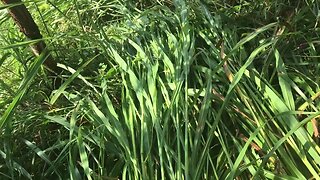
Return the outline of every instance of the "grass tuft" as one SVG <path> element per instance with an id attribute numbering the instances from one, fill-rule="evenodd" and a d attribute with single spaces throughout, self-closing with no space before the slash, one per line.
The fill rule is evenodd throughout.
<path id="1" fill-rule="evenodd" d="M 50 92 L 51 83 L 41 66 L 47 57 L 34 58 L 28 47 L 33 41 L 25 39 L 5 12 L 6 6 L 0 6 L 0 110 L 0 179 L 182 179 L 320 179 L 320 155 L 318 122 L 319 116 L 319 64 L 317 60 L 319 49 L 319 3 L 310 0 L 291 2 L 282 0 L 270 1 L 203 1 L 167 0 L 113 1 L 97 0 L 59 1 L 38 1 L 25 3 L 40 27 L 53 57 L 59 61 L 59 66 L 64 70 L 60 77 L 65 81 L 60 87 Z"/>

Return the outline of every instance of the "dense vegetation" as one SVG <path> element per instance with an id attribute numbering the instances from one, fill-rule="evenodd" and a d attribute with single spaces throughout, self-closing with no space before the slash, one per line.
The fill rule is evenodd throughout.
<path id="1" fill-rule="evenodd" d="M 320 22 L 319 0 L 258 0 L 254 1 L 240 0 L 209 1 L 163 0 L 130 0 L 69 0 L 32 0 L 25 3 L 39 27 L 54 59 L 58 61 L 63 71 L 57 78 L 63 78 L 62 86 L 53 86 L 53 79 L 41 65 L 46 57 L 42 55 L 35 57 L 28 46 L 34 42 L 27 39 L 18 29 L 8 14 L 6 6 L 0 5 L 0 179 L 250 179 L 320 179 L 320 153 L 318 123 L 319 119 L 320 71 L 319 55 L 320 49 Z"/>

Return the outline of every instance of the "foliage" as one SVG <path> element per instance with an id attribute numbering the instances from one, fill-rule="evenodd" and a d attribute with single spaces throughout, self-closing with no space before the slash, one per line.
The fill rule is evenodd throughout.
<path id="1" fill-rule="evenodd" d="M 7 15 L 1 12 L 0 59 L 1 69 L 0 94 L 1 115 L 0 124 L 0 179 L 201 179 L 320 179 L 320 155 L 318 126 L 319 110 L 320 78 L 318 58 L 319 47 L 319 2 L 310 0 L 288 2 L 284 0 L 270 1 L 186 1 L 182 0 L 134 1 L 83 0 L 79 1 L 37 1 L 26 3 L 40 27 L 53 55 L 65 71 L 62 75 L 64 82 L 61 87 L 51 92 L 51 85 L 41 67 L 46 56 L 32 57 L 27 44 L 33 43 L 20 35 Z M 17 76 L 10 75 L 13 71 Z"/>

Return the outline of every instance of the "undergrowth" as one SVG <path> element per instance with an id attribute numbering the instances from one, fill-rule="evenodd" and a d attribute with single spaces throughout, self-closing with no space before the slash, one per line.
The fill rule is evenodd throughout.
<path id="1" fill-rule="evenodd" d="M 43 55 L 34 58 L 29 47 L 30 42 L 20 34 L 4 8 L 0 12 L 0 90 L 0 111 L 2 115 L 0 121 L 0 179 L 292 179 L 320 179 L 320 154 L 318 129 L 320 84 L 319 62 L 319 2 L 311 0 L 287 1 L 186 1 L 182 0 L 134 1 L 77 0 L 71 1 L 38 1 L 25 1 L 40 28 L 52 54 L 64 71 L 60 76 L 65 80 L 59 88 L 52 90 L 52 84 L 41 65 L 47 58 Z"/>

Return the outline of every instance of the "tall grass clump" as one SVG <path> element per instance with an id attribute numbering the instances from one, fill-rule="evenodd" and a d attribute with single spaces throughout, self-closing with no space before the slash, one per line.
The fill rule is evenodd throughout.
<path id="1" fill-rule="evenodd" d="M 318 123 L 319 110 L 319 75 L 317 59 L 319 49 L 318 2 L 305 0 L 294 3 L 280 0 L 274 1 L 236 2 L 186 1 L 182 0 L 170 1 L 81 1 L 39 1 L 26 3 L 33 12 L 54 57 L 65 71 L 60 75 L 65 82 L 53 92 L 40 65 L 47 59 L 44 55 L 37 58 L 28 53 L 28 43 L 20 43 L 11 37 L 14 30 L 7 31 L 1 38 L 11 40 L 1 44 L 0 60 L 5 62 L 1 67 L 6 73 L 10 72 L 9 59 L 25 69 L 21 71 L 20 86 L 14 86 L 16 78 L 0 81 L 0 88 L 11 94 L 7 100 L 0 95 L 0 103 L 4 102 L 2 106 L 0 124 L 0 177 L 11 179 L 218 179 L 320 179 L 320 157 Z M 14 28 L 9 19 L 5 19 L 0 26 L 9 25 Z M 26 56 L 33 60 L 20 63 Z"/>

